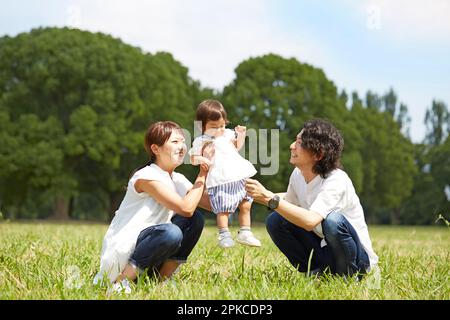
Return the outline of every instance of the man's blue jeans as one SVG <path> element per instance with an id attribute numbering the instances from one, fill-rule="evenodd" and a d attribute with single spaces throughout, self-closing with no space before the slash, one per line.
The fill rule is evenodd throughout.
<path id="1" fill-rule="evenodd" d="M 139 234 L 134 252 L 129 260 L 129 263 L 141 270 L 149 269 L 155 272 L 159 271 L 162 264 L 167 260 L 175 260 L 181 263 L 186 262 L 187 258 L 199 239 L 204 226 L 204 219 L 203 215 L 200 211 L 196 210 L 191 218 L 175 215 L 172 219 L 172 223 L 161 224 L 148 227 Z"/>
<path id="2" fill-rule="evenodd" d="M 327 245 L 322 248 L 320 244 L 322 239 L 313 232 L 307 231 L 300 227 L 295 225 L 284 218 L 278 213 L 274 211 L 268 217 L 266 221 L 267 230 L 274 243 L 288 259 L 291 264 L 301 272 L 307 272 L 310 255 L 314 249 L 311 261 L 310 271 L 320 272 L 325 270 L 328 267 L 331 273 L 341 275 L 351 275 L 357 272 L 363 274 L 369 266 L 369 259 L 367 254 L 363 248 L 356 232 L 352 226 L 342 214 L 334 212 L 330 213 L 325 220 L 322 221 L 322 228 Z"/>

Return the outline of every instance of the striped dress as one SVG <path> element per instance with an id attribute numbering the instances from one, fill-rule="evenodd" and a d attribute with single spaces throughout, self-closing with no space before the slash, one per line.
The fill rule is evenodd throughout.
<path id="1" fill-rule="evenodd" d="M 225 212 L 234 213 L 241 202 L 244 200 L 252 201 L 252 198 L 247 195 L 245 189 L 245 179 L 251 177 L 256 174 L 256 170 L 252 164 L 240 155 L 233 142 L 235 135 L 233 130 L 226 129 L 224 135 L 219 137 L 212 137 L 205 135 L 200 136 L 194 139 L 192 148 L 189 152 L 190 155 L 204 155 L 201 148 L 207 143 L 213 143 L 214 152 L 211 160 L 212 164 L 210 167 L 206 181 L 206 185 L 210 199 L 212 209 L 215 214 Z"/>
<path id="2" fill-rule="evenodd" d="M 245 188 L 245 179 L 237 181 L 228 183 L 209 188 L 207 189 L 213 211 L 216 214 L 225 212 L 230 213 L 234 213 L 241 202 L 245 200 L 252 202 L 254 200 L 249 196 L 247 194 Z"/>

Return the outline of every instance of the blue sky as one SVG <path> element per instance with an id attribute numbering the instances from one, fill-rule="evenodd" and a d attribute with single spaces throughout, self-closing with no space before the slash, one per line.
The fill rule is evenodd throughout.
<path id="1" fill-rule="evenodd" d="M 413 142 L 420 142 L 425 135 L 424 116 L 433 99 L 439 99 L 450 105 L 450 1 L 440 0 L 353 0 L 304 1 L 296 0 L 218 0 L 214 1 L 198 0 L 173 1 L 169 0 L 126 1 L 112 0 L 61 0 L 17 1 L 1 1 L 0 22 L 0 35 L 13 36 L 40 26 L 70 26 L 92 31 L 101 31 L 120 38 L 125 42 L 139 47 L 148 52 L 169 51 L 182 63 L 189 68 L 190 75 L 204 85 L 220 89 L 234 78 L 234 69 L 243 59 L 268 53 L 275 53 L 287 57 L 293 57 L 323 69 L 336 86 L 349 92 L 356 91 L 363 97 L 368 89 L 383 95 L 391 86 L 395 90 L 400 101 L 407 105 L 412 119 L 410 132 Z"/>

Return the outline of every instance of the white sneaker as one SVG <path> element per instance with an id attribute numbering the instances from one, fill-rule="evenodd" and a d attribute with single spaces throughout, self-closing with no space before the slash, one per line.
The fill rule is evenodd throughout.
<path id="1" fill-rule="evenodd" d="M 222 232 L 224 233 L 219 233 L 218 239 L 218 243 L 220 247 L 225 248 L 233 247 L 235 245 L 234 241 L 231 236 L 231 233 L 229 232 Z"/>
<path id="2" fill-rule="evenodd" d="M 108 292 L 109 294 L 114 293 L 121 293 L 130 294 L 132 290 L 131 289 L 129 281 L 126 279 L 124 279 L 119 282 L 115 282 L 108 290 Z"/>
<path id="3" fill-rule="evenodd" d="M 261 246 L 261 242 L 256 238 L 254 236 L 252 232 L 248 230 L 243 230 L 245 231 L 239 231 L 237 236 L 236 241 L 241 244 L 255 247 L 259 247 Z"/>

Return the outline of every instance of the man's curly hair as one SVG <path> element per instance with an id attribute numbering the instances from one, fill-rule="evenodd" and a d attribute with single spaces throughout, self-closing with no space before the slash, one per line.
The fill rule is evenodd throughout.
<path id="1" fill-rule="evenodd" d="M 340 160 L 344 145 L 344 140 L 340 133 L 332 124 L 325 120 L 321 119 L 315 119 L 305 122 L 302 131 L 301 138 L 302 142 L 301 146 L 318 156 L 322 155 L 322 159 L 315 164 L 313 168 L 313 172 L 319 174 L 322 178 L 326 178 L 331 171 L 337 168 L 342 168 Z"/>

